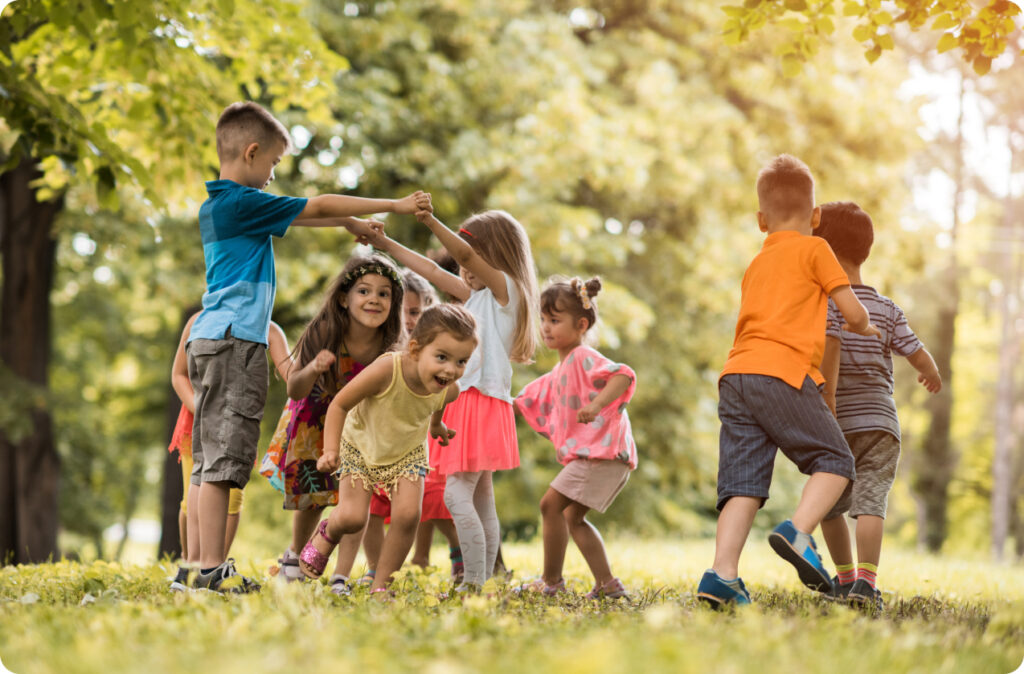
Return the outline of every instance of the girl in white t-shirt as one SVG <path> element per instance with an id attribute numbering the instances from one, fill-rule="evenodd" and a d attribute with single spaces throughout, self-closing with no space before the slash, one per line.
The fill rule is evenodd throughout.
<path id="1" fill-rule="evenodd" d="M 445 410 L 444 423 L 457 434 L 445 448 L 432 441 L 430 449 L 431 468 L 446 476 L 445 501 L 454 521 L 462 549 L 465 579 L 461 589 L 479 588 L 493 572 L 501 535 L 494 503 L 492 472 L 519 467 L 519 455 L 511 393 L 512 362 L 531 362 L 537 340 L 534 316 L 537 304 L 536 273 L 529 242 L 523 226 L 505 211 L 491 210 L 469 217 L 456 234 L 426 211 L 416 215 L 431 230 L 460 266 L 460 277 L 447 272 L 430 259 L 412 251 L 379 233 L 369 241 L 418 273 L 442 291 L 459 300 L 475 317 L 480 341 L 461 379 L 462 394 Z"/>

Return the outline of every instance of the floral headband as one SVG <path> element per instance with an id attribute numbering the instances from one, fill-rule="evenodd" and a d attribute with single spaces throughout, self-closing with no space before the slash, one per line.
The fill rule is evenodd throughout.
<path id="1" fill-rule="evenodd" d="M 354 269 L 344 275 L 342 283 L 342 287 L 346 289 L 350 288 L 360 277 L 370 274 L 375 274 L 383 276 L 389 279 L 400 286 L 404 285 L 401 279 L 395 270 L 390 267 L 380 263 L 375 262 L 361 265 Z"/>

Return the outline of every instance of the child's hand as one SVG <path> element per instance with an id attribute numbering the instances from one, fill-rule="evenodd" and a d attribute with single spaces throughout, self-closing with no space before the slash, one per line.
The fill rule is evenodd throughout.
<path id="1" fill-rule="evenodd" d="M 328 452 L 326 451 L 318 458 L 316 467 L 319 472 L 324 473 L 333 473 L 340 467 L 340 456 L 338 452 Z"/>
<path id="2" fill-rule="evenodd" d="M 866 336 L 881 337 L 881 333 L 875 325 L 870 323 L 862 331 L 853 330 L 847 322 L 842 327 L 843 330 Z"/>
<path id="3" fill-rule="evenodd" d="M 329 370 L 331 366 L 335 363 L 336 359 L 335 355 L 327 349 L 320 351 L 315 357 L 312 362 L 313 369 L 319 373 L 323 373 Z"/>
<path id="4" fill-rule="evenodd" d="M 577 421 L 580 423 L 590 423 L 597 417 L 601 410 L 602 409 L 593 402 L 592 402 L 579 409 L 577 416 Z"/>
<path id="5" fill-rule="evenodd" d="M 400 214 L 413 214 L 419 211 L 430 209 L 432 210 L 430 194 L 422 191 L 418 191 L 402 199 L 394 201 L 394 212 Z"/>
<path id="6" fill-rule="evenodd" d="M 436 425 L 432 423 L 429 430 L 431 437 L 437 439 L 440 446 L 448 446 L 450 439 L 455 438 L 456 432 L 453 430 L 447 428 L 443 422 Z"/>
<path id="7" fill-rule="evenodd" d="M 351 218 L 345 226 L 346 229 L 356 237 L 357 242 L 362 244 L 369 243 L 369 238 L 384 231 L 384 223 L 379 221 L 369 219 Z"/>
<path id="8" fill-rule="evenodd" d="M 931 373 L 919 373 L 917 380 L 932 394 L 938 393 L 941 389 L 942 384 L 940 375 L 936 371 Z"/>

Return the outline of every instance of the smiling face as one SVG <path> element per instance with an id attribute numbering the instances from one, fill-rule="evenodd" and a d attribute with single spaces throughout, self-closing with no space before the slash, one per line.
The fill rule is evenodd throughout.
<path id="1" fill-rule="evenodd" d="M 381 326 L 386 320 L 390 312 L 392 301 L 392 287 L 390 279 L 378 274 L 366 274 L 358 278 L 350 290 L 343 296 L 341 303 L 354 321 L 365 327 L 375 329 Z"/>
<path id="2" fill-rule="evenodd" d="M 463 375 L 467 363 L 477 344 L 476 339 L 460 339 L 448 332 L 441 332 L 428 344 L 421 347 L 413 340 L 410 344 L 410 350 L 416 361 L 416 370 L 420 381 L 429 394 L 438 393 L 457 380 Z"/>
<path id="3" fill-rule="evenodd" d="M 571 313 L 555 309 L 551 311 L 545 311 L 541 313 L 541 330 L 544 343 L 549 348 L 561 352 L 566 352 L 580 345 L 587 330 L 587 318 L 575 318 Z"/>

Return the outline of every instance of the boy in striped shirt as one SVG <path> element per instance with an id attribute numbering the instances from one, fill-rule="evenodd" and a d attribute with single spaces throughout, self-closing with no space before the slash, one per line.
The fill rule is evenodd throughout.
<path id="1" fill-rule="evenodd" d="M 857 480 L 850 483 L 836 505 L 822 523 L 822 533 L 837 570 L 830 596 L 881 608 L 881 593 L 875 588 L 888 495 L 894 480 L 900 449 L 900 427 L 893 396 L 893 353 L 903 356 L 919 373 L 918 379 L 930 393 L 938 393 L 942 383 L 934 360 L 909 327 L 903 312 L 894 302 L 862 282 L 861 266 L 868 257 L 873 240 L 873 224 L 869 215 L 852 202 L 833 202 L 822 205 L 821 223 L 815 234 L 828 242 L 848 277 L 856 296 L 869 312 L 871 321 L 881 332 L 881 337 L 864 337 L 841 329 L 844 321 L 834 303 L 829 301 L 826 343 L 821 370 L 826 379 L 826 401 L 836 417 L 854 456 Z M 856 519 L 857 566 L 855 568 L 845 513 Z"/>

